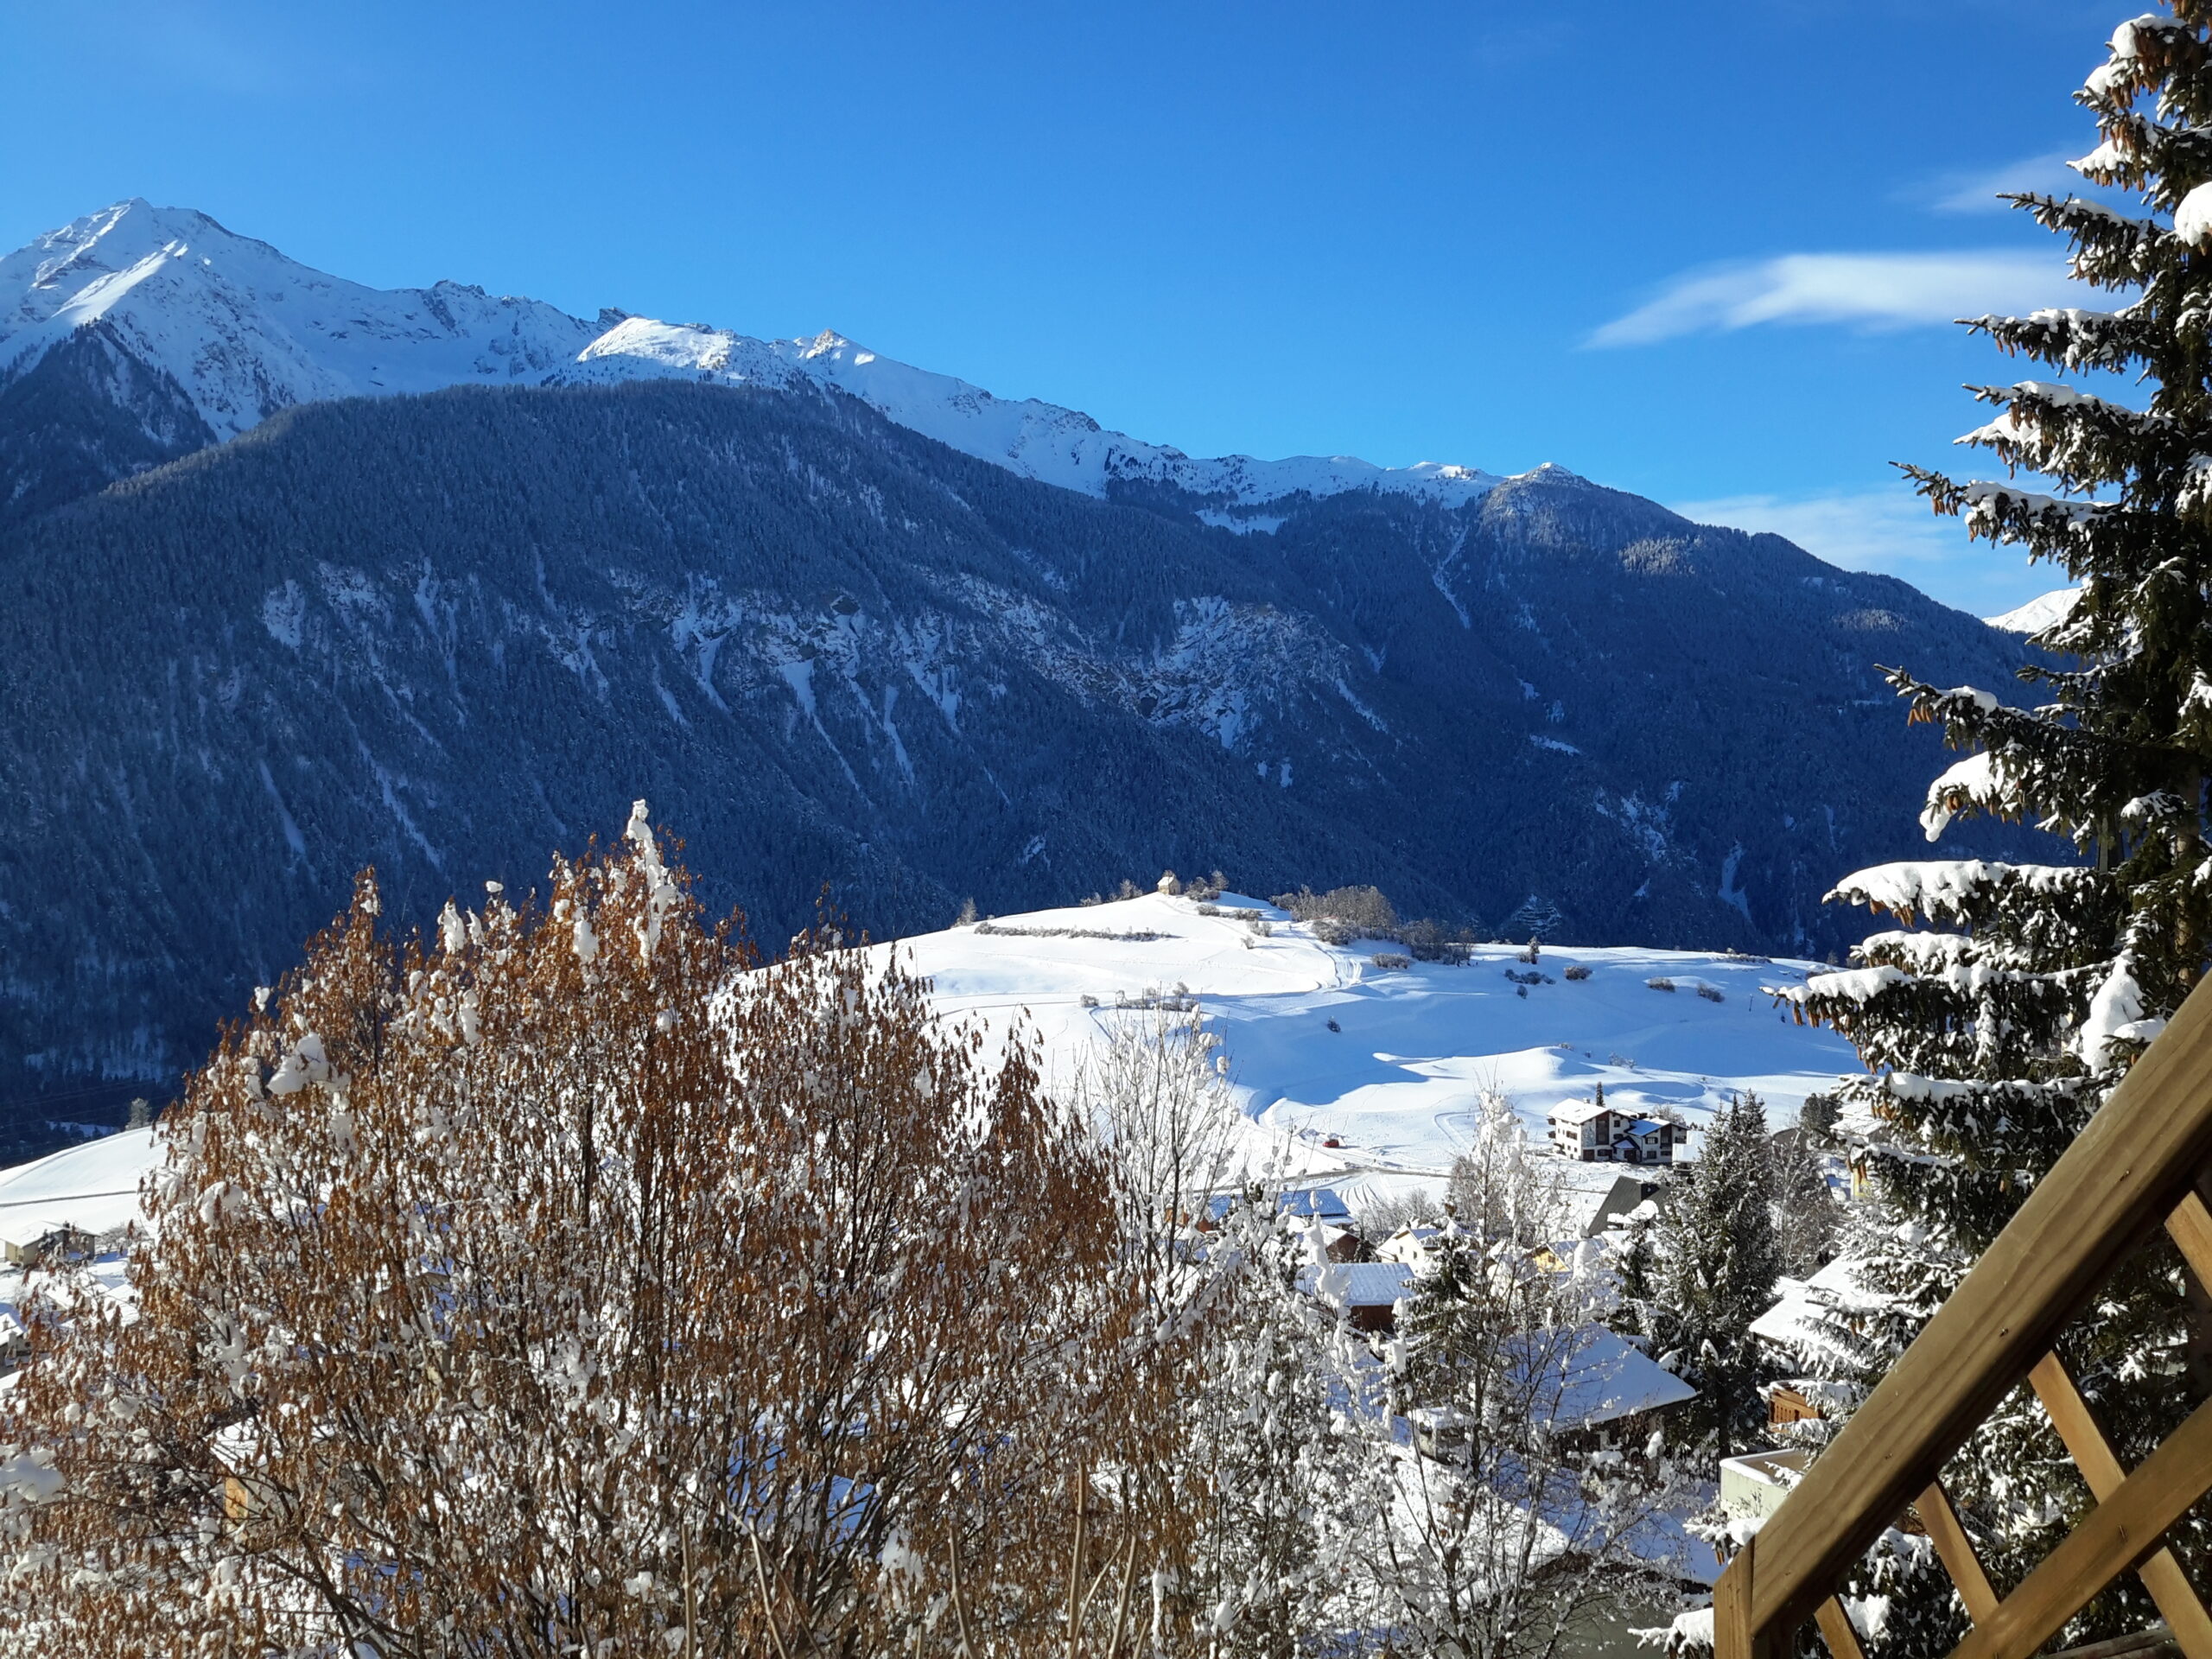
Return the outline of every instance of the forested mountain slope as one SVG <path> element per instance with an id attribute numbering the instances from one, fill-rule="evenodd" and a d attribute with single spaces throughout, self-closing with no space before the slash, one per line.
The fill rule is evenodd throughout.
<path id="1" fill-rule="evenodd" d="M 1462 499 L 1360 489 L 1249 506 L 1158 481 L 1114 480 L 1102 500 L 957 453 L 832 390 L 764 391 L 657 380 L 597 388 L 456 391 L 297 406 L 237 438 L 0 531 L 0 1101 L 104 1077 L 157 1084 L 204 1052 L 214 1020 L 285 968 L 370 861 L 409 921 L 489 878 L 533 884 L 550 850 L 619 829 L 638 795 L 683 834 L 715 903 L 742 902 L 772 939 L 806 918 L 819 884 L 879 933 L 941 926 L 964 897 L 995 912 L 1066 902 L 1128 876 L 1222 868 L 1248 891 L 1372 880 L 1408 910 L 1488 925 L 1555 906 L 1561 938 L 1827 953 L 1853 924 L 1816 901 L 1840 872 L 1913 850 L 1921 790 L 1942 762 L 1927 730 L 1906 730 L 1872 664 L 2003 687 L 2025 647 L 1888 579 L 1837 572 L 1779 539 L 1707 528 L 1549 467 Z"/>

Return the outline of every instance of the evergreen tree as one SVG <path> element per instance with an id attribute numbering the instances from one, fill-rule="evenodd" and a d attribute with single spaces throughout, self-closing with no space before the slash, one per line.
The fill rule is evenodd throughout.
<path id="1" fill-rule="evenodd" d="M 1888 1299 L 1887 1313 L 1853 1323 L 1863 1380 L 1872 1381 L 1916 1334 L 2116 1084 L 2202 971 L 2212 884 L 2202 823 L 2212 716 L 2212 344 L 2207 334 L 2212 241 L 2212 4 L 2177 0 L 2171 12 L 2121 24 L 2076 100 L 2095 115 L 2104 142 L 2074 165 L 2090 181 L 2136 193 L 2145 211 L 2132 216 L 2093 201 L 2021 194 L 2009 199 L 2069 242 L 2074 275 L 2119 299 L 2110 309 L 2063 308 L 1970 322 L 2000 349 L 2077 378 L 1979 388 L 1998 417 L 1965 437 L 2004 465 L 2005 481 L 1960 481 L 1921 467 L 1906 468 L 1938 512 L 1962 516 L 1970 531 L 2063 569 L 2081 587 L 2073 611 L 2035 637 L 2050 658 L 2023 671 L 2041 706 L 2013 709 L 1976 687 L 1942 689 L 1895 670 L 1891 683 L 1967 757 L 1934 783 L 1922 822 L 1930 839 L 1972 813 L 2027 820 L 2062 838 L 2048 866 L 1960 861 L 1884 866 L 1848 877 L 1832 895 L 1933 930 L 1877 932 L 1857 949 L 1853 970 L 1816 977 L 1792 995 L 1806 1014 L 1850 1035 L 1869 1071 L 1846 1088 L 1841 1128 L 1865 1160 L 1878 1198 L 1854 1241 L 1866 1287 Z M 2059 1348 L 2126 1465 L 2137 1463 L 2196 1402 L 2181 1364 L 2190 1338 L 2184 1270 L 2163 1238 L 2154 1240 L 2063 1338 Z M 2081 1515 L 2089 1500 L 2030 1395 L 2017 1390 L 1945 1472 L 1995 1579 L 2017 1580 Z M 1941 1652 L 1962 1628 L 1943 1579 L 1891 1559 L 1863 1586 L 1892 1597 L 1882 1653 Z M 2069 1643 L 2139 1627 L 2154 1615 L 2134 1580 L 2124 1580 L 2068 1629 Z M 2201 1578 L 2208 1535 L 2202 1518 L 2185 1521 L 2169 1541 Z M 2080 378 L 2123 374 L 2143 391 L 2128 404 L 2082 388 Z M 2022 471 L 2049 480 L 2050 494 L 2017 486 Z"/>
<path id="2" fill-rule="evenodd" d="M 1797 1127 L 1776 1137 L 1770 1144 L 1774 1175 L 1771 1214 L 1781 1271 L 1798 1279 L 1809 1278 L 1833 1258 L 1834 1241 L 1844 1217 L 1828 1184 L 1831 1143 L 1827 1136 L 1802 1119 Z"/>
<path id="3" fill-rule="evenodd" d="M 1764 1417 L 1761 1386 L 1770 1374 L 1748 1328 L 1772 1303 L 1782 1261 L 1773 1219 L 1777 1185 L 1763 1103 L 1749 1093 L 1733 1098 L 1714 1121 L 1702 1156 L 1662 1198 L 1657 1215 L 1633 1230 L 1623 1274 L 1622 1323 L 1649 1343 L 1656 1357 L 1700 1389 L 1699 1400 L 1673 1422 L 1678 1431 L 1714 1436 L 1725 1452 L 1742 1449 L 1758 1437 Z"/>
<path id="4" fill-rule="evenodd" d="M 1506 944 L 1529 940 L 1554 939 L 1565 930 L 1566 918 L 1557 906 L 1539 893 L 1532 893 L 1500 923 L 1499 938 Z"/>

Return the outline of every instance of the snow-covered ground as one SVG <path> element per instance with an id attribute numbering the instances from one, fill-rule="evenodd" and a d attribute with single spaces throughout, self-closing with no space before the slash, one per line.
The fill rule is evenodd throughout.
<path id="1" fill-rule="evenodd" d="M 1511 946 L 1478 946 L 1472 963 L 1378 969 L 1372 959 L 1401 949 L 1382 941 L 1333 948 L 1262 901 L 1227 893 L 1213 903 L 1220 912 L 1257 910 L 1271 928 L 1268 938 L 1230 914 L 1205 915 L 1193 899 L 1156 893 L 1123 901 L 999 918 L 884 946 L 933 982 L 936 1004 L 949 1015 L 977 1017 L 1000 1034 L 1024 1018 L 1043 1043 L 1048 1081 L 1065 1088 L 1113 1021 L 1147 1017 L 1116 1010 L 1154 994 L 1186 992 L 1222 1043 L 1230 1080 L 1251 1130 L 1254 1155 L 1304 1180 L 1325 1179 L 1354 1205 L 1414 1186 L 1439 1192 L 1484 1090 L 1504 1093 L 1539 1141 L 1552 1109 L 1604 1085 L 1607 1102 L 1630 1111 L 1670 1107 L 1700 1125 L 1738 1090 L 1759 1093 L 1777 1128 L 1793 1122 L 1804 1097 L 1858 1066 L 1850 1046 L 1833 1033 L 1796 1025 L 1760 988 L 1797 982 L 1819 964 L 1622 947 L 1545 949 L 1535 969 L 1548 982 L 1523 987 L 1506 976 L 1531 971 Z M 1586 966 L 1588 978 L 1568 981 L 1565 969 Z"/>
<path id="2" fill-rule="evenodd" d="M 26 1243 L 66 1225 L 95 1236 L 118 1230 L 139 1215 L 137 1193 L 140 1178 L 160 1160 L 154 1133 L 143 1129 L 110 1135 L 0 1172 L 0 1240 Z"/>
<path id="3" fill-rule="evenodd" d="M 66 1227 L 98 1236 L 116 1232 L 141 1215 L 138 1195 L 141 1179 L 162 1156 L 153 1132 L 140 1130 L 115 1134 L 0 1173 L 0 1242 L 26 1246 Z M 25 1271 L 18 1266 L 0 1266 L 0 1347 L 20 1334 L 19 1308 L 26 1290 Z M 124 1294 L 124 1264 L 120 1255 L 110 1255 L 95 1263 L 92 1285 L 112 1296 Z"/>
<path id="4" fill-rule="evenodd" d="M 1739 1090 L 1758 1092 L 1777 1128 L 1792 1122 L 1805 1096 L 1857 1065 L 1849 1046 L 1832 1033 L 1796 1025 L 1760 988 L 1798 982 L 1818 964 L 1630 948 L 1546 948 L 1529 986 L 1507 977 L 1532 972 L 1511 946 L 1478 946 L 1471 964 L 1375 965 L 1399 947 L 1380 940 L 1336 948 L 1260 900 L 1224 893 L 1210 916 L 1192 899 L 1156 893 L 1126 900 L 1003 918 L 874 947 L 931 980 L 935 1004 L 948 1018 L 978 1020 L 998 1039 L 1025 1023 L 1040 1043 L 1047 1082 L 1065 1090 L 1114 1024 L 1160 1017 L 1116 1006 L 1186 995 L 1221 1043 L 1230 1082 L 1249 1126 L 1251 1159 L 1304 1185 L 1327 1184 L 1353 1205 L 1415 1187 L 1439 1192 L 1485 1090 L 1505 1094 L 1538 1142 L 1552 1109 L 1604 1085 L 1608 1103 L 1631 1111 L 1672 1108 L 1696 1126 Z M 0 1237 L 29 1237 L 66 1224 L 98 1236 L 137 1215 L 138 1181 L 161 1155 L 153 1135 L 142 1131 L 110 1136 L 0 1173 Z M 1608 1185 L 1617 1168 L 1601 1164 L 1578 1172 Z M 1256 912 L 1268 935 L 1230 912 Z"/>

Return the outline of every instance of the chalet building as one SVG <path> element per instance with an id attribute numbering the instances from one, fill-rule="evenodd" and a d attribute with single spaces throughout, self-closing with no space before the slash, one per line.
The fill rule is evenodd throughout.
<path id="1" fill-rule="evenodd" d="M 0 1255 L 8 1266 L 21 1268 L 51 1266 L 87 1259 L 94 1251 L 97 1243 L 92 1234 L 68 1223 L 39 1216 L 18 1220 L 0 1221 Z"/>
<path id="2" fill-rule="evenodd" d="M 1592 1101 L 1564 1103 L 1548 1117 L 1550 1142 L 1563 1156 L 1587 1162 L 1621 1162 L 1645 1166 L 1672 1166 L 1675 1147 L 1686 1138 L 1687 1129 L 1670 1122 L 1643 1117 L 1607 1106 L 1600 1084 Z"/>
<path id="3" fill-rule="evenodd" d="M 1414 1269 L 1399 1263 L 1366 1262 L 1308 1268 L 1300 1276 L 1300 1283 L 1321 1305 L 1337 1313 L 1349 1328 L 1370 1335 L 1388 1334 L 1395 1330 L 1397 1302 L 1409 1291 Z"/>
<path id="4" fill-rule="evenodd" d="M 1563 1237 L 1601 1237 L 1627 1224 L 1646 1201 L 1654 1198 L 1661 1190 L 1669 1170 L 1664 1166 L 1650 1168 L 1576 1160 L 1547 1173 L 1557 1188 L 1562 1205 Z"/>
<path id="5" fill-rule="evenodd" d="M 1775 1512 L 1809 1465 L 1812 1453 L 1808 1448 L 1794 1447 L 1751 1453 L 1723 1459 L 1719 1465 L 1721 1507 L 1727 1515 L 1738 1519 L 1763 1521 Z"/>
<path id="6" fill-rule="evenodd" d="M 1416 1266 L 1426 1257 L 1444 1231 L 1440 1226 L 1424 1224 L 1407 1224 L 1401 1226 L 1388 1238 L 1373 1249 L 1373 1259 L 1377 1262 Z"/>
<path id="7" fill-rule="evenodd" d="M 1541 1417 L 1563 1445 L 1574 1447 L 1643 1439 L 1669 1413 L 1696 1395 L 1697 1390 L 1617 1333 L 1595 1323 L 1568 1329 L 1528 1332 L 1510 1340 L 1506 1389 L 1518 1409 Z M 1405 1411 L 1417 1452 L 1448 1462 L 1463 1452 L 1473 1421 L 1453 1407 L 1421 1406 Z"/>

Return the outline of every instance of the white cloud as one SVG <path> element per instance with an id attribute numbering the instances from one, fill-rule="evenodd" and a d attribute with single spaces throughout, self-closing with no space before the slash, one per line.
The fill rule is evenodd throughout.
<path id="1" fill-rule="evenodd" d="M 1998 168 L 1977 171 L 1953 171 L 1931 181 L 1924 198 L 1927 206 L 1937 212 L 1958 213 L 2009 213 L 2016 210 L 1998 197 L 2009 193 L 2030 193 L 2058 195 L 2097 194 L 2095 189 L 2070 168 L 2069 151 L 2054 151 L 2015 160 Z"/>
<path id="2" fill-rule="evenodd" d="M 1970 541 L 1958 518 L 1939 517 L 1902 481 L 1896 487 L 1814 493 L 1802 495 L 1753 494 L 1666 503 L 1671 510 L 1694 522 L 1782 536 L 1818 557 L 1844 569 L 1897 575 L 1946 603 L 1980 615 L 2005 610 L 2056 586 L 2061 575 L 2046 566 L 2030 566 L 2018 550 Z"/>
<path id="3" fill-rule="evenodd" d="M 2022 311 L 2064 302 L 2080 292 L 2050 254 L 1993 251 L 1955 253 L 1792 254 L 1757 264 L 1685 273 L 1646 304 L 1596 330 L 1586 343 L 1599 347 L 1649 344 L 1694 333 L 1732 331 L 1766 323 L 1853 323 L 1877 328 L 1951 322 L 1962 315 Z"/>

